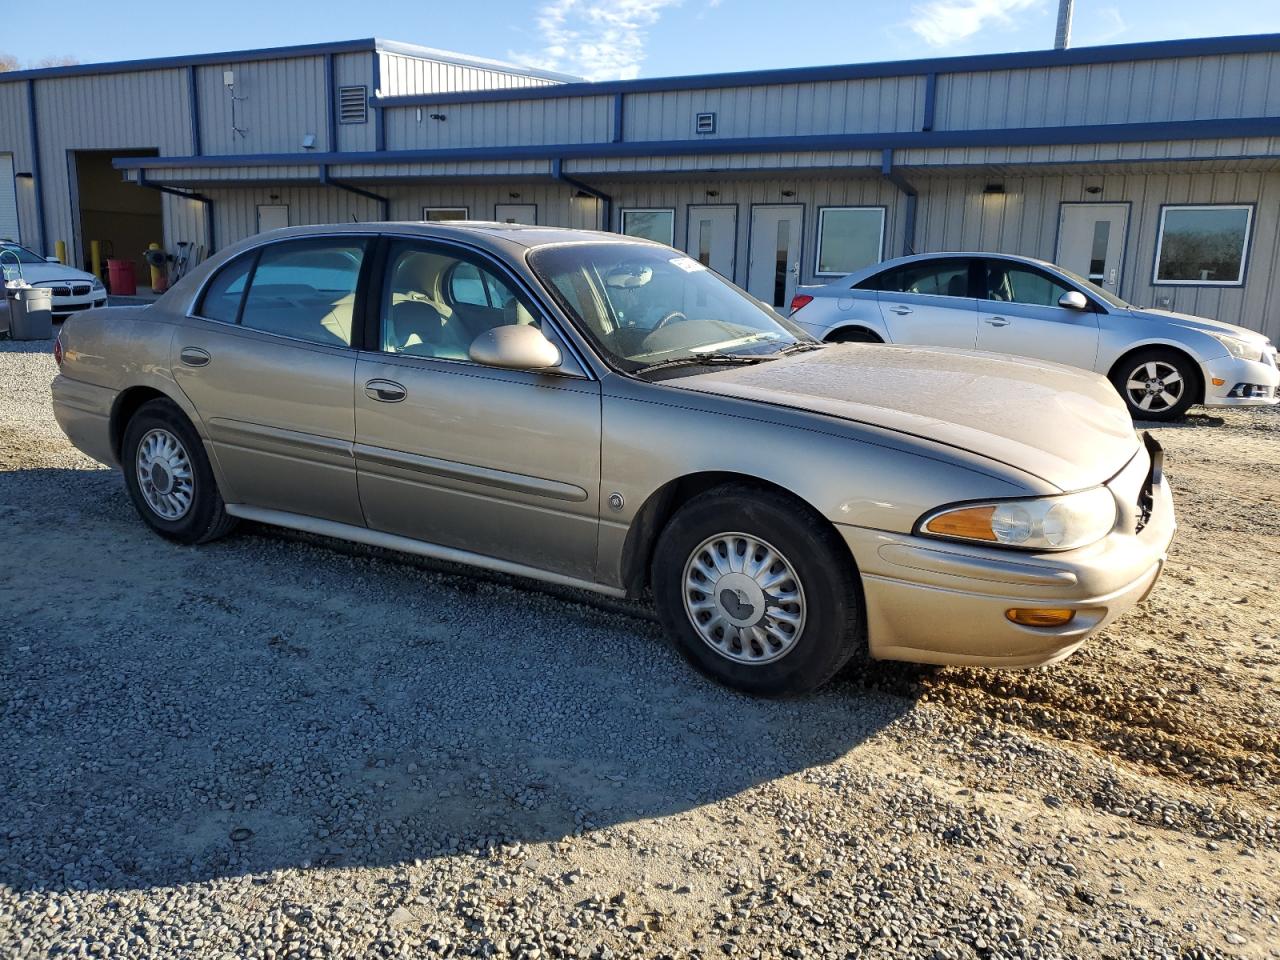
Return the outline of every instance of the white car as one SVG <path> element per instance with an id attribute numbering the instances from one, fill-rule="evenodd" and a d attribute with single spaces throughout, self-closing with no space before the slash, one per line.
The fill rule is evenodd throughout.
<path id="1" fill-rule="evenodd" d="M 51 289 L 52 314 L 55 320 L 62 320 L 72 313 L 106 305 L 107 292 L 100 279 L 90 273 L 64 265 L 55 258 L 45 258 L 13 241 L 0 240 L 0 272 L 6 281 L 22 278 L 32 286 Z"/>
<path id="2" fill-rule="evenodd" d="M 1082 277 L 1047 262 L 1021 256 L 981 253 L 942 253 L 901 257 L 872 266 L 822 286 L 799 287 L 792 303 L 792 320 L 820 340 L 897 343 L 961 347 L 1049 360 L 1098 372 L 1111 380 L 1135 419 L 1169 420 L 1178 418 L 1194 403 L 1210 406 L 1272 405 L 1280 401 L 1280 378 L 1276 347 L 1261 333 L 1211 319 L 1132 306 Z"/>

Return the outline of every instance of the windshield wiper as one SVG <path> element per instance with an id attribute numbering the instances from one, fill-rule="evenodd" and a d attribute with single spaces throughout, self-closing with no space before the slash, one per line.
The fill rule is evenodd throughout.
<path id="1" fill-rule="evenodd" d="M 798 341 L 779 349 L 775 355 L 788 355 L 794 353 L 825 349 L 829 344 L 825 343 Z"/>
<path id="2" fill-rule="evenodd" d="M 632 371 L 633 376 L 667 368 L 682 366 L 705 365 L 750 365 L 774 359 L 775 355 L 701 354 L 682 357 L 672 358 L 649 364 Z"/>

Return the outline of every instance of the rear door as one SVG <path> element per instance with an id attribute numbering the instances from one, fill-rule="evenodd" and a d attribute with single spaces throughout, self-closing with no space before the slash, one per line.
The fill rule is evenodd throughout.
<path id="1" fill-rule="evenodd" d="M 1092 370 L 1096 362 L 1099 335 L 1098 316 L 1089 297 L 1090 309 L 1078 310 L 1062 307 L 1057 304 L 1063 294 L 1076 288 L 1032 265 L 996 258 L 982 260 L 980 273 L 982 298 L 979 305 L 978 349 L 1047 360 Z"/>
<path id="2" fill-rule="evenodd" d="M 569 356 L 538 305 L 501 264 L 471 250 L 435 241 L 400 239 L 391 242 L 385 258 L 374 348 L 360 353 L 356 373 L 356 456 L 361 500 L 369 528 L 581 578 L 594 576 L 599 513 L 601 407 L 599 383 L 570 362 L 561 373 L 498 369 L 471 362 L 466 348 L 479 333 L 503 324 L 535 323 Z"/>
<path id="3" fill-rule="evenodd" d="M 862 285 L 877 288 L 882 319 L 894 343 L 974 348 L 977 334 L 977 299 L 971 295 L 971 272 L 974 264 L 970 258 L 948 257 L 914 262 L 888 270 L 871 278 Z"/>
<path id="4" fill-rule="evenodd" d="M 176 329 L 172 347 L 172 367 L 177 384 L 191 400 L 203 422 L 225 483 L 224 498 L 231 502 L 363 525 L 355 478 L 353 398 L 356 358 L 352 345 L 352 317 L 368 239 L 355 234 L 269 243 L 228 263 L 208 283 L 196 311 L 199 317 Z"/>

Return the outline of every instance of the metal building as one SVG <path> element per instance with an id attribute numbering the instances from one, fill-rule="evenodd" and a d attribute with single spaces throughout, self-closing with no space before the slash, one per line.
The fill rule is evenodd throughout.
<path id="1" fill-rule="evenodd" d="M 903 252 L 972 249 L 1018 252 L 1057 261 L 1135 302 L 1209 316 L 1280 334 L 1280 34 L 587 84 L 506 64 L 375 40 L 170 59 L 37 70 L 0 75 L 0 236 L 14 207 L 22 240 L 49 253 L 61 238 L 78 264 L 85 264 L 86 195 L 104 158 L 127 183 L 117 190 L 153 199 L 163 242 L 217 248 L 273 225 L 375 219 L 469 218 L 589 226 L 654 237 L 680 246 L 763 299 L 785 306 L 796 283 L 812 283 Z"/>

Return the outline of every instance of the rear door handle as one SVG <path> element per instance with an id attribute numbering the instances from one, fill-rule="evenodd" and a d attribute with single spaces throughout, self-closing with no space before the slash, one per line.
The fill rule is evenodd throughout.
<path id="1" fill-rule="evenodd" d="M 392 403 L 403 401 L 407 396 L 407 389 L 402 385 L 393 381 L 382 379 L 375 379 L 366 383 L 365 392 L 368 397 L 376 401 Z"/>
<path id="2" fill-rule="evenodd" d="M 207 365 L 211 359 L 210 353 L 198 347 L 185 347 L 180 352 L 180 360 L 188 366 L 199 367 Z"/>
<path id="3" fill-rule="evenodd" d="M 890 311 L 899 315 L 905 315 L 910 314 L 914 311 L 910 307 L 903 305 L 898 305 L 890 308 Z"/>
<path id="4" fill-rule="evenodd" d="M 1010 321 L 1002 317 L 996 316 L 985 318 L 985 322 L 991 326 L 1000 327 L 1006 326 L 1010 324 Z"/>

